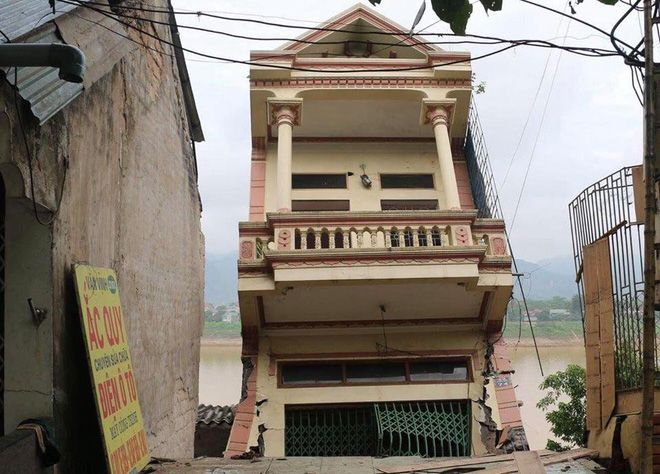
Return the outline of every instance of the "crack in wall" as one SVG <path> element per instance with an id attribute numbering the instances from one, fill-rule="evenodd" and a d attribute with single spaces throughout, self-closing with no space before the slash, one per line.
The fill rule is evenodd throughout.
<path id="1" fill-rule="evenodd" d="M 34 393 L 50 397 L 54 396 L 52 392 L 45 392 L 37 390 L 27 389 L 6 389 L 5 387 L 4 392 L 7 393 Z"/>
<path id="2" fill-rule="evenodd" d="M 481 438 L 490 453 L 500 454 L 505 453 L 510 453 L 514 451 L 528 451 L 529 447 L 525 431 L 522 426 L 518 426 L 510 427 L 508 424 L 499 430 L 497 424 L 492 417 L 492 408 L 486 405 L 486 401 L 490 398 L 487 392 L 487 385 L 501 375 L 510 375 L 516 372 L 513 370 L 497 370 L 496 366 L 493 362 L 495 354 L 495 344 L 499 342 L 502 336 L 501 334 L 495 341 L 486 341 L 486 349 L 484 357 L 484 368 L 482 375 L 484 379 L 483 392 L 482 397 L 475 402 L 482 408 L 484 416 L 483 421 L 479 420 Z"/>

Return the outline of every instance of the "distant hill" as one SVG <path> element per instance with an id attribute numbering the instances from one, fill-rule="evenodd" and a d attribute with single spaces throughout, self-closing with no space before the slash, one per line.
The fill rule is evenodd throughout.
<path id="1" fill-rule="evenodd" d="M 539 300 L 550 299 L 555 296 L 560 296 L 568 299 L 577 293 L 577 286 L 575 282 L 575 272 L 571 256 L 561 256 L 553 258 L 540 260 L 536 263 L 529 262 L 521 259 L 517 259 L 518 271 L 526 274 L 522 278 L 522 282 L 527 300 Z M 520 293 L 517 282 L 514 288 L 514 295 L 520 299 Z"/>
<path id="2" fill-rule="evenodd" d="M 238 302 L 237 289 L 237 266 L 238 252 L 234 251 L 226 254 L 219 254 L 207 253 L 205 265 L 205 302 L 217 304 Z"/>
<path id="3" fill-rule="evenodd" d="M 547 259 L 540 260 L 535 264 L 547 271 L 559 274 L 569 276 L 574 280 L 575 274 L 574 260 L 570 255 L 566 255 Z"/>

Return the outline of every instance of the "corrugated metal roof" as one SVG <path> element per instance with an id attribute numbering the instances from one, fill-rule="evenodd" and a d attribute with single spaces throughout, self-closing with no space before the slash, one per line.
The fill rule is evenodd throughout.
<path id="1" fill-rule="evenodd" d="M 0 0 L 0 28 L 12 41 L 26 34 L 53 19 L 63 14 L 76 8 L 78 6 L 67 3 L 56 2 L 55 7 L 55 14 L 48 0 Z M 0 42 L 6 42 L 6 39 L 0 35 Z"/>
<path id="2" fill-rule="evenodd" d="M 47 67 L 24 67 L 17 70 L 19 76 L 15 77 L 14 68 L 3 69 L 7 79 L 12 85 L 16 82 L 20 96 L 29 103 L 33 114 L 39 119 L 40 124 L 44 123 L 83 92 L 83 85 L 71 83 L 59 79 L 57 68 Z M 29 37 L 29 43 L 64 43 L 58 38 L 54 25 L 50 25 Z"/>
<path id="3" fill-rule="evenodd" d="M 0 0 L 0 28 L 12 41 L 17 40 L 30 43 L 64 43 L 57 34 L 56 26 L 51 23 L 48 27 L 39 27 L 74 9 L 78 6 L 55 0 L 55 14 L 48 0 Z M 17 85 L 21 96 L 30 103 L 32 112 L 39 120 L 43 124 L 83 92 L 83 85 L 70 83 L 60 80 L 57 69 L 48 67 L 18 68 Z M 173 12 L 171 16 L 172 24 L 171 28 L 174 47 L 192 139 L 198 142 L 205 140 L 203 134 L 181 46 L 175 18 Z M 14 84 L 14 70 L 4 69 L 8 82 Z M 0 34 L 0 45 L 8 41 Z M 172 11 L 171 2 L 167 4 Z M 88 0 L 77 0 L 84 3 Z"/>
<path id="4" fill-rule="evenodd" d="M 229 425 L 233 424 L 234 417 L 236 412 L 236 405 L 224 406 L 216 406 L 200 404 L 198 408 L 197 424 L 202 423 L 208 425 L 212 423 L 219 424 L 225 423 Z"/>

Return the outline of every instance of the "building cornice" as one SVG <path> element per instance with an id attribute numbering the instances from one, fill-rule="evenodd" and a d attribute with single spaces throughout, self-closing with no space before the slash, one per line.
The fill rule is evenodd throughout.
<path id="1" fill-rule="evenodd" d="M 250 81 L 251 89 L 289 88 L 340 89 L 376 89 L 383 88 L 387 89 L 398 88 L 404 89 L 419 88 L 446 88 L 450 87 L 461 88 L 472 88 L 472 79 L 452 79 L 385 77 L 359 77 L 355 78 L 323 77 L 311 77 L 309 78 L 283 79 L 259 79 Z"/>
<path id="2" fill-rule="evenodd" d="M 247 221 L 243 222 L 239 222 L 239 230 L 240 236 L 262 236 L 269 237 L 273 235 L 267 223 L 259 221 Z"/>
<path id="3" fill-rule="evenodd" d="M 505 227 L 505 221 L 502 219 L 497 219 L 477 218 L 474 222 L 472 227 L 473 231 L 490 231 L 494 230 L 497 231 L 499 230 L 504 231 Z"/>
<path id="4" fill-rule="evenodd" d="M 511 256 L 507 255 L 487 255 L 484 260 L 484 264 L 493 265 L 510 265 L 512 262 Z"/>
<path id="5" fill-rule="evenodd" d="M 295 250 L 265 250 L 265 258 L 271 264 L 305 262 L 320 262 L 326 264 L 344 262 L 352 264 L 363 262 L 375 262 L 384 263 L 388 261 L 395 263 L 401 261 L 421 263 L 427 263 L 431 261 L 444 262 L 451 259 L 456 263 L 478 263 L 484 259 L 487 250 L 487 246 L 467 246 L 453 247 L 416 247 L 382 248 L 376 249 L 366 248 Z"/>
<path id="6" fill-rule="evenodd" d="M 470 68 L 471 58 L 469 53 L 450 53 L 444 52 L 427 56 L 423 59 L 360 58 L 317 58 L 299 57 L 291 53 L 275 51 L 260 51 L 251 53 L 252 69 L 267 68 L 271 65 L 295 67 L 304 70 L 300 72 L 314 72 L 324 70 L 334 75 L 341 74 L 343 69 L 349 74 L 360 74 L 361 68 L 367 72 L 380 69 L 384 72 L 392 75 L 401 73 L 411 75 L 418 74 L 426 70 L 433 72 L 437 68 L 445 66 L 465 67 Z"/>
<path id="7" fill-rule="evenodd" d="M 250 52 L 250 59 L 253 61 L 268 60 L 273 62 L 280 61 L 296 61 L 302 64 L 339 64 L 344 63 L 354 65 L 361 64 L 383 64 L 389 67 L 393 65 L 401 66 L 420 65 L 429 64 L 440 65 L 444 62 L 464 61 L 468 65 L 471 60 L 471 53 L 467 52 L 433 51 L 429 53 L 427 57 L 418 59 L 402 58 L 360 57 L 337 57 L 318 58 L 304 57 L 298 56 L 298 51 L 280 50 L 254 50 Z M 267 62 L 257 64 L 260 66 L 268 66 Z"/>
<path id="8" fill-rule="evenodd" d="M 413 211 L 353 211 L 349 212 L 341 211 L 309 212 L 283 213 L 267 213 L 266 218 L 271 227 L 276 224 L 281 227 L 287 224 L 298 225 L 334 225 L 341 226 L 386 223 L 394 224 L 398 226 L 422 224 L 432 224 L 437 225 L 441 223 L 454 224 L 471 224 L 476 218 L 477 210 L 458 210 L 424 211 L 415 210 Z"/>

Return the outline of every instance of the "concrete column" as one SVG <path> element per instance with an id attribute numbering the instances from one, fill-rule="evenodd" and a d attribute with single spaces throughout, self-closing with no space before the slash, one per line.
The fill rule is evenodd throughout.
<path id="1" fill-rule="evenodd" d="M 301 124 L 302 99 L 281 100 L 275 99 L 268 99 L 268 112 L 269 124 L 277 127 L 278 140 L 277 153 L 277 177 L 276 181 L 277 189 L 277 212 L 291 212 L 292 166 L 292 151 L 293 127 Z"/>
<path id="2" fill-rule="evenodd" d="M 439 166 L 445 199 L 446 209 L 461 209 L 460 200 L 454 167 L 449 130 L 451 112 L 453 111 L 454 102 L 446 101 L 440 101 L 436 102 L 428 101 L 424 101 L 423 108 L 422 123 L 432 125 L 434 131 L 439 163 Z"/>
<path id="3" fill-rule="evenodd" d="M 292 167 L 292 142 L 293 126 L 291 122 L 285 119 L 281 119 L 277 124 L 278 132 L 277 161 L 277 206 L 278 212 L 291 212 Z"/>

